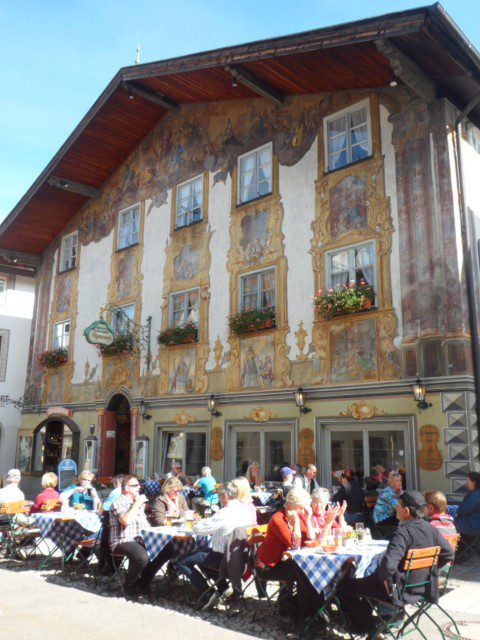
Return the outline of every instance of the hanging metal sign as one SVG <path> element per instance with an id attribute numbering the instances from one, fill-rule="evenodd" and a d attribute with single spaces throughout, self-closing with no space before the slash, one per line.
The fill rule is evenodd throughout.
<path id="1" fill-rule="evenodd" d="M 97 320 L 88 326 L 83 333 L 88 343 L 92 344 L 109 345 L 114 341 L 114 332 L 108 323 L 104 320 Z"/>

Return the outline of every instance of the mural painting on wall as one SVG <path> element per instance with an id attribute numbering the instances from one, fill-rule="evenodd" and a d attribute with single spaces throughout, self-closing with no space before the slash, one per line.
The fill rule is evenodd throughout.
<path id="1" fill-rule="evenodd" d="M 367 224 L 366 193 L 366 178 L 351 175 L 346 177 L 342 180 L 334 187 L 330 190 L 330 234 L 334 238 L 351 230 L 361 229 L 366 228 Z"/>
<path id="2" fill-rule="evenodd" d="M 191 280 L 198 274 L 199 266 L 199 261 L 198 256 L 194 249 L 189 245 L 185 245 L 180 252 L 174 259 L 174 280 Z"/>
<path id="3" fill-rule="evenodd" d="M 241 388 L 268 388 L 273 386 L 274 380 L 274 343 L 272 335 L 265 335 L 247 339 L 240 340 L 240 362 Z"/>
<path id="4" fill-rule="evenodd" d="M 134 287 L 135 262 L 136 258 L 135 254 L 129 251 L 125 251 L 120 254 L 118 259 L 117 284 L 117 294 L 119 300 L 130 296 Z"/>
<path id="5" fill-rule="evenodd" d="M 63 371 L 55 371 L 50 374 L 48 382 L 48 386 L 47 403 L 51 404 L 59 402 L 64 399 L 64 381 L 65 377 Z"/>
<path id="6" fill-rule="evenodd" d="M 251 266 L 257 264 L 263 260 L 265 256 L 265 249 L 269 239 L 269 234 L 267 230 L 268 212 L 264 211 L 250 215 L 246 215 L 242 218 L 241 223 L 242 239 L 241 237 L 240 245 L 243 251 L 243 259 L 245 266 Z"/>
<path id="7" fill-rule="evenodd" d="M 177 394 L 190 393 L 194 391 L 195 381 L 196 350 L 190 349 L 178 351 L 170 360 L 170 366 L 168 376 L 168 386 L 170 394 Z"/>
<path id="8" fill-rule="evenodd" d="M 88 244 L 107 236 L 113 227 L 119 208 L 131 205 L 143 198 L 152 200 L 147 207 L 147 215 L 154 207 L 166 203 L 168 189 L 175 187 L 179 183 L 205 171 L 215 173 L 214 182 L 225 181 L 236 165 L 238 156 L 260 145 L 272 141 L 273 150 L 282 165 L 291 166 L 297 163 L 310 148 L 317 134 L 323 113 L 332 108 L 334 97 L 318 95 L 291 97 L 287 105 L 273 105 L 259 98 L 247 101 L 221 102 L 211 104 L 208 110 L 196 105 L 184 105 L 175 112 L 168 113 L 152 131 L 108 182 L 100 198 L 83 208 L 82 232 L 81 243 Z M 355 94 L 346 92 L 340 101 L 336 98 L 335 107 L 353 100 Z"/>
<path id="9" fill-rule="evenodd" d="M 330 350 L 331 364 L 330 376 L 332 382 L 352 382 L 377 378 L 376 347 L 375 319 L 368 319 L 359 322 L 343 323 L 330 326 L 330 337 L 331 345 Z"/>
<path id="10" fill-rule="evenodd" d="M 58 292 L 56 310 L 57 313 L 62 313 L 67 312 L 70 308 L 71 299 L 72 283 L 72 277 L 64 277 L 59 280 L 58 285 Z"/>
<path id="11" fill-rule="evenodd" d="M 442 468 L 443 460 L 442 454 L 438 447 L 438 443 L 440 439 L 439 428 L 431 424 L 426 424 L 421 427 L 419 431 L 420 449 L 418 455 L 418 461 L 420 468 L 426 471 L 436 471 Z"/>

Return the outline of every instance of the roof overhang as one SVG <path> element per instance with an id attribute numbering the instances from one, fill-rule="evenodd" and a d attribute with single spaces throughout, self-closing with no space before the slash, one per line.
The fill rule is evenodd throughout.
<path id="1" fill-rule="evenodd" d="M 432 95 L 444 95 L 460 108 L 464 107 L 480 89 L 480 57 L 439 4 L 306 32 L 145 64 L 121 68 L 57 153 L 0 226 L 0 248 L 40 255 L 81 207 L 91 198 L 95 198 L 104 183 L 166 113 L 182 104 L 252 98 L 260 95 L 279 104 L 288 96 L 356 89 L 387 88 L 394 73 L 418 91 L 425 87 L 425 99 Z M 470 113 L 473 120 L 480 123 L 480 106 Z"/>

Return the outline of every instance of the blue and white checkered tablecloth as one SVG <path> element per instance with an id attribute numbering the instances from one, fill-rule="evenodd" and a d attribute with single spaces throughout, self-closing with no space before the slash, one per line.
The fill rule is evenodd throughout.
<path id="1" fill-rule="evenodd" d="M 386 550 L 387 541 L 376 541 L 352 547 L 343 547 L 336 553 L 323 553 L 317 548 L 305 548 L 288 552 L 289 554 L 306 575 L 318 593 L 322 593 L 330 582 L 339 572 L 344 562 L 349 558 L 354 558 L 356 565 L 356 577 L 360 578 L 371 574 L 377 567 Z"/>
<path id="2" fill-rule="evenodd" d="M 146 480 L 142 485 L 145 495 L 149 498 L 157 497 L 161 492 L 161 488 L 160 484 L 158 480 Z"/>
<path id="3" fill-rule="evenodd" d="M 94 511 L 79 511 L 71 515 L 63 514 L 57 512 L 33 514 L 31 516 L 39 530 L 42 538 L 48 538 L 63 551 L 65 555 L 69 555 L 73 550 L 76 542 L 83 540 L 90 533 L 97 533 L 102 525 L 99 516 Z"/>
<path id="4" fill-rule="evenodd" d="M 460 505 L 447 505 L 446 510 L 447 515 L 448 515 L 454 518 L 456 517 L 459 506 Z"/>
<path id="5" fill-rule="evenodd" d="M 211 536 L 206 536 L 188 535 L 186 539 L 175 537 L 178 535 L 185 536 L 185 533 L 179 532 L 176 527 L 168 526 L 162 526 L 151 528 L 142 532 L 142 536 L 148 555 L 152 561 L 164 548 L 171 540 L 174 547 L 175 556 L 186 553 L 191 549 L 192 551 L 195 547 L 201 550 L 208 551 L 211 547 Z"/>
<path id="6" fill-rule="evenodd" d="M 251 496 L 254 500 L 254 502 L 257 501 L 263 506 L 266 505 L 273 496 L 273 493 L 267 491 L 263 492 L 255 491 L 251 493 Z"/>

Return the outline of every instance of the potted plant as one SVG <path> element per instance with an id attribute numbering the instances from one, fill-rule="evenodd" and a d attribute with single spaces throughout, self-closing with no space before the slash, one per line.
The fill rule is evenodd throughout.
<path id="1" fill-rule="evenodd" d="M 229 328 L 237 335 L 253 331 L 271 328 L 275 326 L 275 307 L 268 307 L 261 309 L 247 307 L 247 308 L 237 313 L 230 315 L 228 320 Z"/>
<path id="2" fill-rule="evenodd" d="M 44 369 L 51 369 L 56 368 L 68 361 L 68 349 L 63 347 L 59 347 L 54 349 L 45 351 L 38 355 L 38 364 Z"/>
<path id="3" fill-rule="evenodd" d="M 344 285 L 319 291 L 314 298 L 314 305 L 319 315 L 324 318 L 327 319 L 337 316 L 356 313 L 362 310 L 371 308 L 375 298 L 375 294 L 372 286 L 367 284 L 363 281 L 357 286 L 352 280 L 349 285 Z"/>
<path id="4" fill-rule="evenodd" d="M 98 344 L 96 347 L 98 352 L 101 357 L 117 356 L 125 354 L 130 354 L 133 352 L 134 344 L 134 337 L 132 333 L 124 333 L 126 334 L 121 334 L 115 337 L 111 344 L 107 345 Z"/>
<path id="5" fill-rule="evenodd" d="M 181 326 L 172 326 L 159 333 L 157 340 L 160 345 L 171 346 L 196 342 L 198 338 L 198 328 L 196 324 L 192 322 L 188 322 Z"/>

